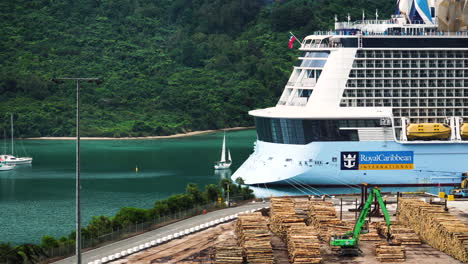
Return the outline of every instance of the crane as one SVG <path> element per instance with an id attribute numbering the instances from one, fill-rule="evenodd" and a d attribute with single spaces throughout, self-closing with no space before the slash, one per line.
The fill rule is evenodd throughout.
<path id="1" fill-rule="evenodd" d="M 357 256 L 359 253 L 358 243 L 360 234 L 371 208 L 374 199 L 378 202 L 380 206 L 386 223 L 387 229 L 387 242 L 389 242 L 391 238 L 390 235 L 390 218 L 384 202 L 381 195 L 379 187 L 372 188 L 366 201 L 362 208 L 362 209 L 352 231 L 347 231 L 344 235 L 331 237 L 330 242 L 330 246 L 339 246 L 341 255 Z"/>

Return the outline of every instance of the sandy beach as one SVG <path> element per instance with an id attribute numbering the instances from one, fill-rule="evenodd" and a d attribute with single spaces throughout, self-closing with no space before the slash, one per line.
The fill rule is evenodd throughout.
<path id="1" fill-rule="evenodd" d="M 233 131 L 250 129 L 254 129 L 256 127 L 232 127 L 234 128 L 229 128 L 214 130 L 193 131 L 193 132 L 175 134 L 166 136 L 158 136 L 136 137 L 122 137 L 118 138 L 108 137 L 80 137 L 81 140 L 129 140 L 152 139 L 160 139 L 177 138 L 193 136 L 198 135 L 218 132 L 227 131 Z M 28 140 L 75 140 L 77 137 L 35 137 L 33 138 L 21 138 Z"/>

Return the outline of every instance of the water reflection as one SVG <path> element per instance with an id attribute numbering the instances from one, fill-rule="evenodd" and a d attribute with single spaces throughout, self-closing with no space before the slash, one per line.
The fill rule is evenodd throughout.
<path id="1" fill-rule="evenodd" d="M 232 173 L 231 169 L 224 169 L 222 170 L 215 170 L 215 175 L 219 177 L 220 180 L 225 178 L 229 178 L 230 180 Z"/>

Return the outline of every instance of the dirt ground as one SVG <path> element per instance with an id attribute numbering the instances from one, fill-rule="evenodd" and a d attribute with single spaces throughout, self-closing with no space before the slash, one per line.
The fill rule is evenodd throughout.
<path id="1" fill-rule="evenodd" d="M 214 245 L 229 240 L 235 240 L 234 229 L 234 222 L 229 222 L 182 238 L 173 240 L 165 244 L 140 252 L 111 263 L 117 264 L 138 263 L 138 264 L 163 263 L 212 263 L 211 257 L 214 253 Z"/>
<path id="2" fill-rule="evenodd" d="M 236 239 L 234 234 L 235 224 L 235 220 L 179 239 L 173 240 L 165 244 L 140 252 L 111 263 L 118 264 L 125 264 L 136 263 L 140 264 L 159 263 L 180 263 L 184 264 L 193 263 L 213 263 L 214 250 L 214 246 L 222 243 L 226 241 L 232 241 Z M 377 243 L 386 241 L 382 238 L 381 241 L 360 241 L 361 256 L 355 257 L 341 257 L 331 250 L 327 243 L 322 242 L 321 251 L 323 259 L 323 263 L 340 263 L 347 264 L 358 263 L 375 264 L 380 263 L 375 256 L 375 247 Z M 412 264 L 430 263 L 433 264 L 455 264 L 462 263 L 439 251 L 434 249 L 426 244 L 420 245 L 406 245 L 406 261 L 401 263 Z M 275 264 L 289 264 L 287 248 L 284 242 L 272 233 L 271 240 Z M 343 206 L 342 216 L 343 220 L 354 221 L 355 213 L 347 210 L 355 206 L 349 203 Z M 388 204 L 387 207 L 392 220 L 396 220 L 395 214 L 396 210 L 396 204 Z M 370 221 L 384 221 L 383 217 L 373 217 Z M 337 215 L 340 216 L 340 209 L 337 205 Z M 456 211 L 457 214 L 464 213 Z"/>

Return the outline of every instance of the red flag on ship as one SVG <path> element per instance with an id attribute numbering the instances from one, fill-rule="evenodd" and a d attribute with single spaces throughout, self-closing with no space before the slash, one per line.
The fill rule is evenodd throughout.
<path id="1" fill-rule="evenodd" d="M 293 36 L 291 36 L 288 42 L 288 48 L 291 49 L 293 48 L 293 44 L 296 38 Z"/>

